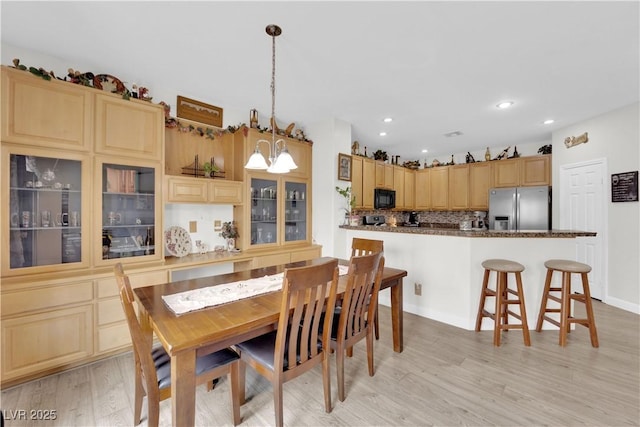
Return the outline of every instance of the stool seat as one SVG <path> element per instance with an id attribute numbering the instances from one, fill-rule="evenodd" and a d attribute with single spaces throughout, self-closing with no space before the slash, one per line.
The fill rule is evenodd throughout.
<path id="1" fill-rule="evenodd" d="M 555 259 L 547 260 L 544 264 L 546 268 L 561 271 L 575 273 L 587 273 L 591 271 L 591 266 L 586 264 L 574 261 L 569 260 Z"/>
<path id="2" fill-rule="evenodd" d="M 483 261 L 481 265 L 484 269 L 496 271 L 501 272 L 520 272 L 524 271 L 525 267 L 521 264 L 517 262 L 509 260 L 503 259 L 490 259 Z"/>
<path id="3" fill-rule="evenodd" d="M 551 259 L 544 263 L 547 271 L 541 305 L 536 327 L 536 331 L 541 332 L 544 320 L 559 327 L 559 345 L 563 347 L 567 344 L 567 337 L 571 329 L 571 324 L 581 324 L 589 329 L 591 343 L 594 348 L 599 346 L 588 281 L 588 274 L 591 270 L 591 266 L 576 261 L 559 259 Z M 586 312 L 586 318 L 575 318 L 572 314 L 572 301 L 585 304 Z M 572 292 L 571 279 L 572 274 L 579 274 L 582 280 L 582 293 Z M 560 286 L 552 286 L 552 276 L 556 271 L 562 274 L 562 282 Z"/>
<path id="4" fill-rule="evenodd" d="M 484 274 L 475 330 L 480 331 L 483 317 L 490 317 L 494 322 L 494 346 L 500 346 L 501 336 L 502 331 L 508 332 L 509 329 L 522 329 L 525 346 L 530 346 L 530 338 L 525 305 L 521 274 L 526 269 L 523 265 L 517 262 L 505 259 L 486 259 L 481 264 L 484 269 Z M 495 298 L 494 312 L 491 312 L 484 307 L 487 297 Z M 489 278 L 492 271 L 496 273 L 496 282 L 495 289 L 489 289 Z M 516 289 L 509 289 L 508 274 L 514 274 L 516 283 Z M 509 323 L 510 316 L 521 321 L 518 323 Z M 513 305 L 518 306 L 519 312 L 514 311 L 509 307 Z"/>

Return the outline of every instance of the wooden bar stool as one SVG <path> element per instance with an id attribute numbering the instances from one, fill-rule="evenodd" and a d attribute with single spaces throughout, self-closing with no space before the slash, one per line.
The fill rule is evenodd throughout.
<path id="1" fill-rule="evenodd" d="M 475 330 L 480 331 L 483 317 L 488 317 L 494 320 L 494 346 L 500 346 L 501 332 L 503 330 L 507 331 L 510 329 L 522 329 L 523 333 L 524 342 L 526 346 L 530 346 L 530 336 L 527 322 L 527 318 L 521 276 L 521 272 L 525 269 L 523 265 L 513 261 L 502 259 L 489 259 L 482 262 L 484 270 L 484 276 Z M 485 309 L 485 302 L 487 297 L 495 297 L 495 311 L 492 313 Z M 496 281 L 496 289 L 493 290 L 488 287 L 490 272 L 494 270 L 497 274 Z M 510 289 L 508 285 L 508 273 L 514 273 L 516 281 L 516 290 Z M 509 324 L 509 315 L 520 320 L 520 324 Z M 509 305 L 519 304 L 519 314 L 509 309 Z M 510 300 L 509 296 L 516 296 Z"/>
<path id="2" fill-rule="evenodd" d="M 543 263 L 547 269 L 547 273 L 540 310 L 537 322 L 536 331 L 541 332 L 544 319 L 560 328 L 559 341 L 560 346 L 566 346 L 568 334 L 572 323 L 580 324 L 589 328 L 591 343 L 593 347 L 599 347 L 588 280 L 588 274 L 591 270 L 590 265 L 568 260 L 552 259 Z M 574 318 L 571 313 L 571 300 L 584 303 L 586 308 L 586 318 Z M 580 274 L 582 278 L 583 293 L 571 294 L 571 277 L 572 273 Z M 562 287 L 551 287 L 551 280 L 554 271 L 562 272 Z M 549 298 L 560 304 L 560 308 L 551 308 L 547 307 Z M 546 313 L 559 313 L 559 321 L 547 316 Z M 559 292 L 560 296 L 552 295 L 551 292 Z"/>

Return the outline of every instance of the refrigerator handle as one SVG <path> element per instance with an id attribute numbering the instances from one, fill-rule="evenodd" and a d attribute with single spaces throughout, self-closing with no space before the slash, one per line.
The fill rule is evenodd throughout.
<path id="1" fill-rule="evenodd" d="M 515 196 L 514 210 L 515 212 L 514 219 L 515 217 L 515 225 L 514 230 L 519 230 L 520 228 L 520 197 L 521 197 L 520 193 L 516 191 Z"/>

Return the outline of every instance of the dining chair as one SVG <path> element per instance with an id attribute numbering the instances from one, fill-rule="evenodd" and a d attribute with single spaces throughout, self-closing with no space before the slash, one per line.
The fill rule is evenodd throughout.
<path id="1" fill-rule="evenodd" d="M 252 367 L 255 371 L 271 382 L 273 389 L 276 426 L 283 426 L 283 383 L 301 375 L 318 365 L 322 364 L 325 407 L 327 413 L 331 412 L 331 398 L 329 356 L 329 335 L 332 325 L 338 281 L 338 260 L 334 259 L 325 263 L 284 270 L 281 306 L 277 330 L 235 345 L 240 353 L 241 361 Z M 328 316 L 321 315 L 325 309 Z M 241 366 L 244 374 L 245 365 Z"/>
<path id="2" fill-rule="evenodd" d="M 359 256 L 366 255 L 377 252 L 384 252 L 383 241 L 379 240 L 368 239 L 358 238 L 352 238 L 352 249 L 351 256 Z M 375 336 L 376 340 L 379 340 L 379 329 L 378 308 L 376 303 L 376 314 L 374 320 L 374 324 Z"/>
<path id="3" fill-rule="evenodd" d="M 113 268 L 119 289 L 121 303 L 124 310 L 132 340 L 134 352 L 135 370 L 134 426 L 140 424 L 143 396 L 147 396 L 149 426 L 158 426 L 159 420 L 159 402 L 171 397 L 171 359 L 162 346 L 153 347 L 144 335 L 134 308 L 134 295 L 130 284 L 129 277 L 125 274 L 121 263 L 117 263 Z M 213 389 L 214 380 L 230 373 L 230 384 L 234 426 L 241 422 L 240 412 L 239 375 L 240 362 L 238 354 L 229 348 L 196 358 L 196 385 L 206 383 L 209 391 Z"/>
<path id="4" fill-rule="evenodd" d="M 369 255 L 351 257 L 347 277 L 347 284 L 340 309 L 334 312 L 333 329 L 332 327 L 330 346 L 336 352 L 336 360 L 339 401 L 345 401 L 344 370 L 344 363 L 345 351 L 350 358 L 353 345 L 366 338 L 367 357 L 369 376 L 373 376 L 375 372 L 373 354 L 373 330 L 371 321 L 375 316 L 378 294 L 384 268 L 384 257 L 380 251 Z"/>

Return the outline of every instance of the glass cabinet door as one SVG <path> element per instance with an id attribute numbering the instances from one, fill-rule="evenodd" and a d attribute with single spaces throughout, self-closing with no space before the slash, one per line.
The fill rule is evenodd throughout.
<path id="1" fill-rule="evenodd" d="M 259 245 L 263 244 L 276 243 L 278 238 L 277 229 L 278 210 L 277 197 L 277 181 L 267 179 L 251 178 L 251 185 L 250 189 L 251 199 L 251 245 Z"/>
<path id="2" fill-rule="evenodd" d="M 152 255 L 156 252 L 155 237 L 156 212 L 155 207 L 156 169 L 151 167 L 102 163 L 102 210 L 101 214 L 102 228 L 102 259 L 109 259 Z"/>
<path id="3" fill-rule="evenodd" d="M 285 192 L 284 196 L 285 202 L 284 219 L 285 223 L 284 230 L 284 238 L 285 242 L 298 241 L 303 241 L 307 239 L 307 184 L 300 182 L 285 182 Z"/>
<path id="4" fill-rule="evenodd" d="M 67 159 L 14 154 L 9 154 L 9 268 L 14 269 L 73 263 L 82 261 L 82 243 L 81 222 L 83 218 L 81 194 L 82 176 L 82 161 Z"/>

